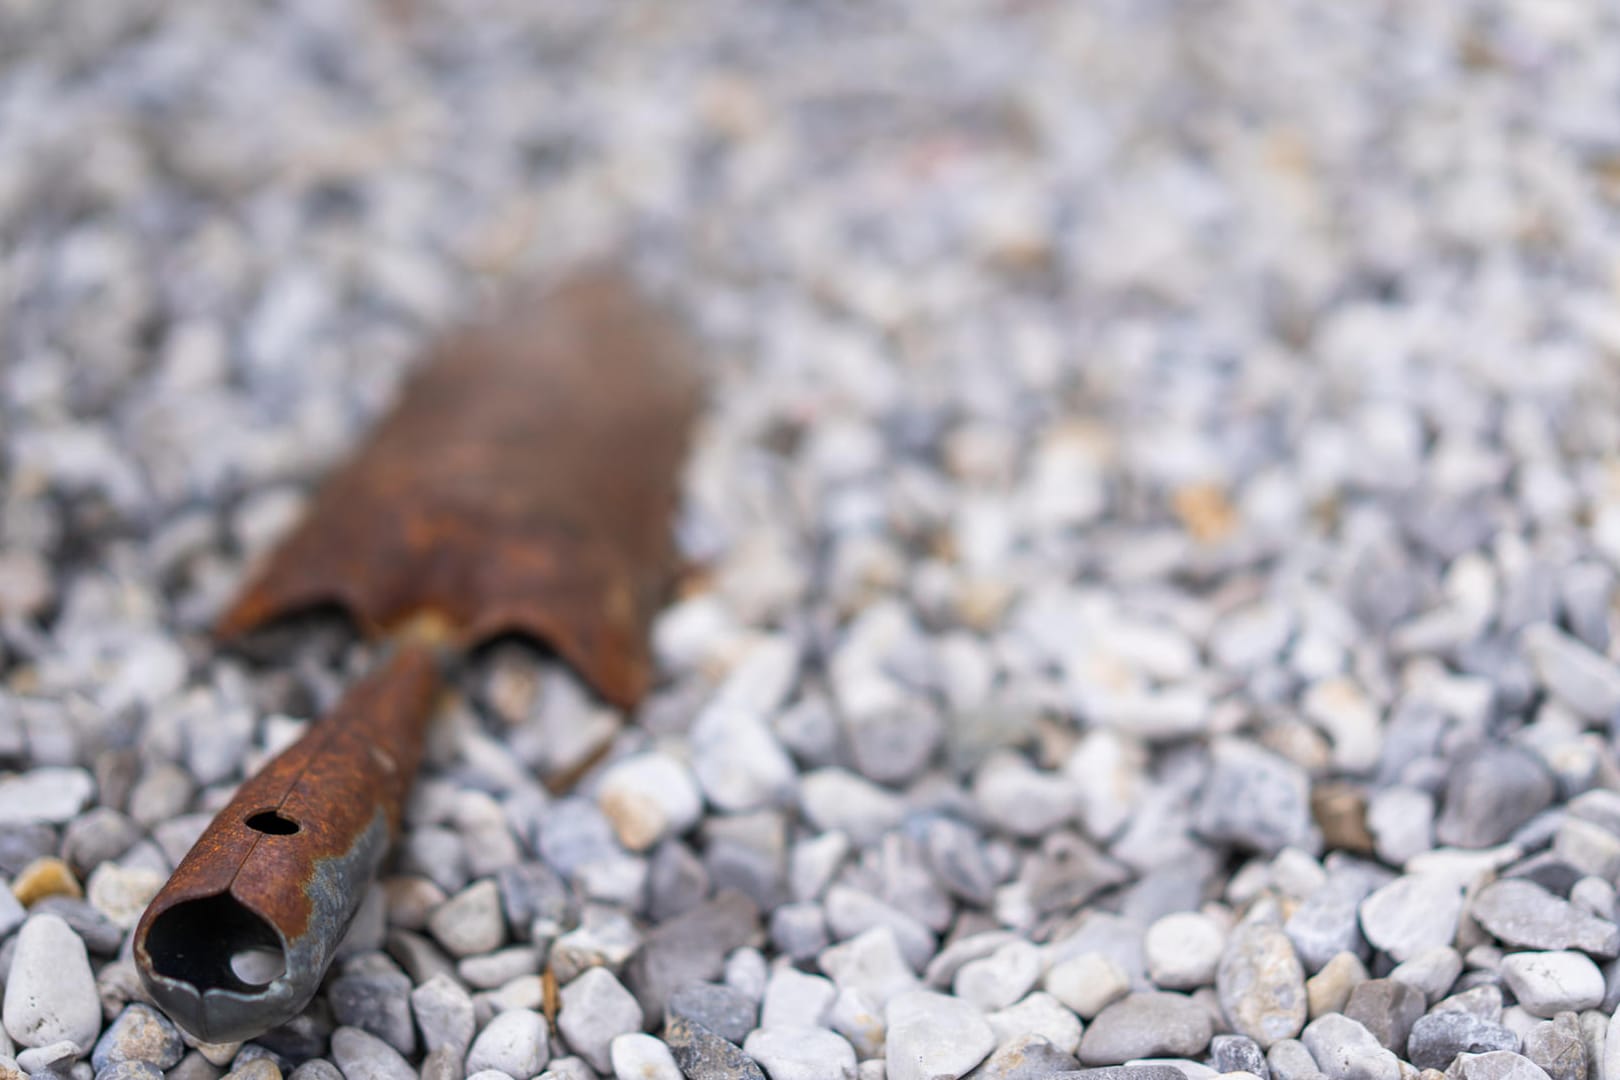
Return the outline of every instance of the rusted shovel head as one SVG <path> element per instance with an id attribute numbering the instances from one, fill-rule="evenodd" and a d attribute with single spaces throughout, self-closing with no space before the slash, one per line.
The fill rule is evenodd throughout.
<path id="1" fill-rule="evenodd" d="M 609 700 L 633 705 L 649 684 L 648 625 L 670 582 L 679 470 L 701 388 L 679 332 L 618 277 L 599 272 L 571 279 L 533 304 L 512 308 L 449 342 L 407 385 L 398 404 L 356 456 L 324 485 L 305 519 L 270 557 L 219 628 L 232 637 L 299 609 L 336 602 L 371 635 L 396 638 L 397 648 L 301 739 L 240 787 L 179 865 L 136 928 L 132 953 L 152 996 L 191 1032 L 212 1042 L 250 1038 L 296 1015 L 314 995 L 400 822 L 439 682 L 440 656 L 507 631 L 545 640 Z M 238 963 L 256 952 L 281 957 L 250 973 Z"/>
<path id="2" fill-rule="evenodd" d="M 518 305 L 447 342 L 405 387 L 397 406 L 349 463 L 327 481 L 301 524 L 282 542 L 217 627 L 229 639 L 291 612 L 336 602 L 370 635 L 382 637 L 412 623 L 434 627 L 448 645 L 463 648 L 507 631 L 529 635 L 548 644 L 608 700 L 627 707 L 640 699 L 649 684 L 648 628 L 673 573 L 672 518 L 678 502 L 679 469 L 702 392 L 697 368 L 674 321 L 644 300 L 621 274 L 601 269 L 575 276 L 531 303 Z"/>

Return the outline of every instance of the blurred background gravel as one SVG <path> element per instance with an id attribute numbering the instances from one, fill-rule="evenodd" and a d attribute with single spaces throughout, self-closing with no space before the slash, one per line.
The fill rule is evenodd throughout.
<path id="1" fill-rule="evenodd" d="M 1615 579 L 1620 562 L 1620 17 L 1579 0 L 1317 3 L 1252 0 L 773 2 L 0 0 L 0 759 L 5 1071 L 108 1080 L 275 1080 L 346 1080 L 717 1077 L 1036 1080 L 1072 1068 L 1168 1058 L 1169 1080 L 1241 1071 L 1284 1080 L 1397 1080 L 1448 1068 L 1454 1080 L 1620 1080 L 1620 967 Z M 340 624 L 301 623 L 258 659 L 217 651 L 207 622 L 381 407 L 417 349 L 506 286 L 607 251 L 619 253 L 695 326 L 716 376 L 680 533 L 694 569 L 657 631 L 661 687 L 636 718 L 602 707 L 559 665 L 516 643 L 479 654 L 437 730 L 397 863 L 365 907 L 327 991 L 299 1021 L 245 1046 L 193 1045 L 141 1002 L 126 939 L 146 900 L 241 777 L 299 734 L 368 658 Z M 607 758 L 565 795 L 542 786 L 608 746 Z"/>

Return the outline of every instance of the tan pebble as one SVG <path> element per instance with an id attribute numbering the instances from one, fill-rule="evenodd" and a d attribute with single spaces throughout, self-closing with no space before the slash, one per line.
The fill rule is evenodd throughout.
<path id="1" fill-rule="evenodd" d="M 1327 962 L 1318 973 L 1306 980 L 1308 1015 L 1312 1020 L 1324 1014 L 1341 1011 L 1355 987 L 1369 978 L 1363 962 L 1353 953 L 1346 951 L 1336 955 Z"/>
<path id="2" fill-rule="evenodd" d="M 281 1080 L 282 1075 L 281 1071 L 274 1061 L 266 1057 L 259 1057 L 245 1063 L 240 1067 L 227 1074 L 224 1080 Z"/>
<path id="3" fill-rule="evenodd" d="M 44 856 L 29 864 L 13 882 L 12 893 L 26 908 L 47 897 L 65 896 L 77 899 L 84 897 L 82 887 L 66 863 L 54 856 Z"/>
<path id="4" fill-rule="evenodd" d="M 1364 793 L 1351 784 L 1336 781 L 1317 784 L 1312 790 L 1310 800 L 1312 815 L 1323 833 L 1324 844 L 1330 849 L 1346 850 L 1362 854 L 1371 854 L 1376 844 L 1366 824 L 1367 805 Z"/>
<path id="5" fill-rule="evenodd" d="M 1216 543 L 1230 535 L 1237 525 L 1237 515 L 1222 489 L 1212 484 L 1196 484 L 1179 489 L 1172 497 L 1172 507 L 1176 516 L 1191 535 L 1200 543 Z"/>

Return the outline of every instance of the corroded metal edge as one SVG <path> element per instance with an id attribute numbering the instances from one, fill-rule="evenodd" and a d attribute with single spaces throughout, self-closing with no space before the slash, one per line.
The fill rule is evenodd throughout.
<path id="1" fill-rule="evenodd" d="M 333 711 L 243 786 L 195 844 L 141 918 L 133 942 L 135 962 L 152 997 L 188 1031 L 211 1042 L 249 1038 L 296 1016 L 317 992 L 327 968 L 397 830 L 440 683 L 438 660 L 426 647 L 406 646 L 350 691 Z M 286 963 L 283 974 L 258 987 L 229 974 L 230 957 L 241 948 L 264 943 L 246 928 L 255 920 L 273 934 Z M 286 835 L 257 831 L 246 822 L 267 811 L 298 829 Z M 240 921 L 214 922 L 209 914 L 224 898 Z"/>
<path id="2" fill-rule="evenodd" d="M 703 390 L 688 342 L 674 320 L 641 297 L 625 277 L 597 269 L 571 277 L 534 303 L 514 306 L 446 343 L 408 382 L 396 405 L 353 459 L 325 482 L 305 518 L 272 554 L 216 627 L 223 638 L 236 638 L 280 616 L 332 602 L 344 607 L 368 635 L 383 636 L 427 612 L 449 627 L 461 649 L 506 631 L 530 635 L 550 645 L 608 700 L 625 707 L 640 701 L 651 681 L 649 626 L 675 575 L 673 518 L 678 505 L 680 471 Z"/>

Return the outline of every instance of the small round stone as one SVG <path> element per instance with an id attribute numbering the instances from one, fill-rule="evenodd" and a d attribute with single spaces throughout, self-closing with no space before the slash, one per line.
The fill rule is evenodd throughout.
<path id="1" fill-rule="evenodd" d="M 775 1027 L 755 1031 L 748 1036 L 743 1046 L 744 1051 L 764 1068 L 771 1080 L 856 1080 L 856 1054 L 849 1042 L 834 1032 L 823 1028 Z"/>
<path id="2" fill-rule="evenodd" d="M 1550 1018 L 1565 1010 L 1578 1012 L 1595 1007 L 1602 1002 L 1605 992 L 1604 975 L 1586 954 L 1572 951 L 1514 953 L 1503 959 L 1501 971 L 1503 979 L 1523 1007 L 1533 1016 Z"/>
<path id="3" fill-rule="evenodd" d="M 91 1057 L 92 1063 L 98 1071 L 121 1061 L 146 1061 L 163 1070 L 174 1067 L 181 1059 L 185 1048 L 179 1031 L 166 1016 L 144 1003 L 128 1004 L 97 1041 Z"/>
<path id="4" fill-rule="evenodd" d="M 610 1046 L 610 1054 L 615 1080 L 683 1080 L 683 1076 L 668 1046 L 653 1036 L 637 1032 L 622 1034 L 614 1038 Z"/>
<path id="5" fill-rule="evenodd" d="M 1045 975 L 1043 985 L 1048 993 L 1083 1019 L 1090 1020 L 1130 991 L 1130 977 L 1114 960 L 1100 953 L 1086 953 L 1055 964 Z"/>
<path id="6" fill-rule="evenodd" d="M 429 916 L 429 929 L 437 940 L 454 956 L 460 957 L 489 952 L 502 945 L 505 934 L 505 926 L 501 908 L 499 890 L 495 881 L 487 879 L 476 882 L 443 903 Z"/>
<path id="7" fill-rule="evenodd" d="M 3 1008 L 4 1028 L 15 1042 L 26 1047 L 39 1047 L 66 1040 L 75 1043 L 82 1052 L 94 1046 L 102 1021 L 100 1001 L 84 944 L 62 918 L 48 914 L 30 916 L 19 931 L 6 985 Z"/>
<path id="8" fill-rule="evenodd" d="M 1163 992 L 1143 992 L 1132 994 L 1106 1007 L 1091 1022 L 1084 1032 L 1079 1050 L 1079 1058 L 1085 1065 L 1117 1065 L 1134 1059 L 1163 1057 L 1192 1058 L 1203 1052 L 1213 1034 L 1210 1012 L 1191 997 Z"/>
<path id="9" fill-rule="evenodd" d="M 545 1018 L 538 1013 L 528 1009 L 512 1009 L 496 1015 L 474 1040 L 467 1056 L 466 1069 L 470 1074 L 489 1069 L 496 1069 L 513 1078 L 532 1077 L 539 1073 L 549 1058 L 549 1042 Z"/>
<path id="10" fill-rule="evenodd" d="M 557 1020 L 558 1028 L 572 1050 L 586 1060 L 599 1072 L 611 1072 L 611 1042 L 619 1035 L 640 1030 L 643 1023 L 642 1010 L 636 999 L 608 969 L 597 967 L 584 972 L 563 988 L 560 995 L 561 1005 Z"/>
<path id="11" fill-rule="evenodd" d="M 885 1056 L 888 1080 L 930 1080 L 941 1075 L 961 1077 L 991 1053 L 995 1045 L 994 1033 L 978 1009 L 959 999 L 926 991 L 914 991 L 892 998 L 886 1008 L 887 1042 Z"/>
<path id="12" fill-rule="evenodd" d="M 1170 990 L 1189 990 L 1212 983 L 1225 946 L 1226 935 L 1223 929 L 1213 918 L 1199 912 L 1182 912 L 1164 916 L 1149 927 L 1144 939 L 1144 948 L 1150 977 L 1159 988 Z"/>

